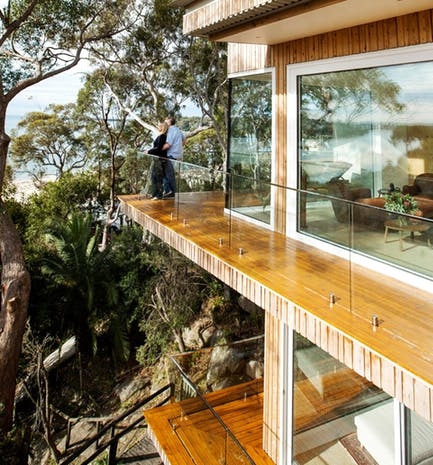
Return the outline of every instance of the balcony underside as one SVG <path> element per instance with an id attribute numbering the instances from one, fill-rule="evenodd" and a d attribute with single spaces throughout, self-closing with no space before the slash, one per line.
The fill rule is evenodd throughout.
<path id="1" fill-rule="evenodd" d="M 136 195 L 120 196 L 122 210 L 127 216 L 264 309 L 274 317 L 287 322 L 297 331 L 357 372 L 428 419 L 432 418 L 433 354 L 433 320 L 431 316 L 431 295 L 391 278 L 269 230 L 232 217 L 224 212 L 224 194 L 220 192 L 179 193 L 174 200 L 152 201 Z M 371 324 L 372 314 L 379 314 L 380 326 L 374 329 Z M 334 293 L 338 300 L 331 307 L 329 300 L 329 293 Z"/>

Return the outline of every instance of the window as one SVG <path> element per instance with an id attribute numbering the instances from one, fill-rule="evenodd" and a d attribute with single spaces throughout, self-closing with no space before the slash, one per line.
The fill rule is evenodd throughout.
<path id="1" fill-rule="evenodd" d="M 400 52 L 395 56 L 386 57 L 380 53 L 363 59 L 363 68 L 355 59 L 337 60 L 295 67 L 289 74 L 297 101 L 297 186 L 307 192 L 300 196 L 298 230 L 302 233 L 389 263 L 429 278 L 433 277 L 433 267 L 424 249 L 432 244 L 433 221 L 433 114 L 431 110 L 433 103 L 433 61 L 405 62 L 414 59 L 413 54 Z M 384 205 L 391 191 L 412 193 L 418 206 L 411 214 L 421 215 L 419 220 L 404 216 L 405 227 L 397 227 L 404 222 L 397 213 L 390 213 Z M 394 220 L 392 224 L 385 235 L 386 223 Z M 425 60 L 424 48 L 419 54 Z"/>
<path id="2" fill-rule="evenodd" d="M 393 401 L 389 396 L 314 344 L 298 334 L 295 334 L 293 409 L 293 452 L 295 463 L 299 465 L 318 463 L 353 463 L 353 457 L 358 457 L 358 463 L 372 463 L 368 456 L 382 457 L 389 451 L 383 448 L 384 441 L 377 446 L 377 432 L 382 429 L 384 435 L 390 434 L 391 451 L 393 454 Z M 393 461 L 379 461 L 380 465 L 391 465 Z M 390 422 L 390 428 L 383 426 Z"/>
<path id="3" fill-rule="evenodd" d="M 234 211 L 264 223 L 270 224 L 271 218 L 271 201 L 270 190 L 272 154 L 272 73 L 232 78 L 230 82 L 230 112 L 229 135 L 229 156 L 228 167 L 232 175 L 230 180 L 231 202 L 230 208 Z"/>

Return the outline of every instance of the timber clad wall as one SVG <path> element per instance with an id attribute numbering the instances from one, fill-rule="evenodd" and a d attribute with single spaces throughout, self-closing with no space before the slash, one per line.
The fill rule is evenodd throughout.
<path id="1" fill-rule="evenodd" d="M 291 64 L 375 51 L 433 42 L 433 10 L 427 10 L 422 12 L 412 14 L 364 25 L 354 27 L 297 40 L 287 43 L 271 46 L 244 44 L 229 44 L 228 73 L 233 73 L 269 67 L 279 68 Z M 267 48 L 268 52 L 264 53 L 263 48 Z M 255 46 L 257 48 L 256 52 L 252 52 Z M 277 88 L 277 96 L 281 94 Z M 286 93 L 284 87 L 282 94 Z"/>

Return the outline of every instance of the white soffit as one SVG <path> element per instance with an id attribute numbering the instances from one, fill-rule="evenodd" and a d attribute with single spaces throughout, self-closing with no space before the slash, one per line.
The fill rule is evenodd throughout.
<path id="1" fill-rule="evenodd" d="M 348 0 L 334 4 L 331 4 L 315 10 L 267 24 L 260 25 L 261 21 L 259 16 L 252 27 L 246 30 L 237 29 L 237 30 L 218 33 L 214 36 L 210 35 L 211 40 L 238 43 L 275 44 L 358 25 L 425 10 L 433 8 L 433 0 Z"/>

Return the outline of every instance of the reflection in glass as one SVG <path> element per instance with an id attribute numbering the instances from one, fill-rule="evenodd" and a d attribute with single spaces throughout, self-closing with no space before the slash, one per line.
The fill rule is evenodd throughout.
<path id="1" fill-rule="evenodd" d="M 409 423 L 406 429 L 406 433 L 410 442 L 409 454 L 410 458 L 409 463 L 411 465 L 429 465 L 433 464 L 433 424 L 424 419 L 413 411 L 409 411 Z"/>
<path id="2" fill-rule="evenodd" d="M 366 414 L 370 414 L 374 421 L 380 410 L 375 410 L 390 400 L 389 396 L 327 353 L 297 333 L 295 339 L 294 388 L 294 434 L 293 447 L 295 464 L 300 465 L 319 463 L 352 463 L 354 455 L 365 459 L 366 453 L 360 442 L 365 435 Z"/>
<path id="3" fill-rule="evenodd" d="M 272 116 L 272 90 L 271 73 L 231 79 L 230 102 L 230 124 L 229 157 L 228 165 L 230 172 L 234 174 L 231 204 L 233 210 L 265 223 L 270 223 L 271 190 L 269 184 L 271 180 L 271 148 Z"/>
<path id="4" fill-rule="evenodd" d="M 422 251 L 431 244 L 433 209 L 433 120 L 430 109 L 433 102 L 433 62 L 422 62 L 375 68 L 342 71 L 300 76 L 298 80 L 299 108 L 298 112 L 299 122 L 298 159 L 300 188 L 317 195 L 304 194 L 300 196 L 299 230 L 335 244 L 352 248 L 364 254 L 387 261 L 422 275 L 433 276 L 433 267 L 422 259 Z M 406 221 L 419 221 L 424 218 L 426 226 L 403 232 L 403 240 L 410 243 L 410 247 L 399 247 L 400 230 L 394 229 L 390 234 L 396 241 L 384 241 L 385 222 L 398 218 L 385 209 L 385 199 L 389 192 L 411 193 L 419 204 L 420 219 Z M 409 251 L 404 256 L 400 250 Z"/>

